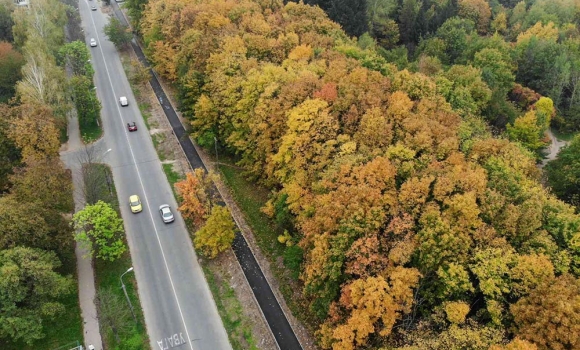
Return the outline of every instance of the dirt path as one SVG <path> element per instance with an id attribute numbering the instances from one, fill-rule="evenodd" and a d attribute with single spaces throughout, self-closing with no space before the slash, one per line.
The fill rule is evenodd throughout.
<path id="1" fill-rule="evenodd" d="M 548 129 L 546 133 L 550 139 L 551 143 L 550 144 L 546 149 L 548 152 L 546 155 L 545 160 L 544 158 L 539 166 L 541 168 L 542 168 L 550 161 L 556 158 L 561 148 L 567 145 L 569 141 L 563 141 L 556 138 L 551 129 Z"/>

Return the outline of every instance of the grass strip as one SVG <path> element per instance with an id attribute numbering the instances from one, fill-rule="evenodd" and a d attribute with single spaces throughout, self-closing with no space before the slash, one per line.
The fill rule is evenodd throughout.
<path id="1" fill-rule="evenodd" d="M 225 182 L 232 191 L 235 200 L 244 214 L 249 224 L 252 228 L 254 235 L 262 251 L 266 254 L 268 258 L 273 259 L 282 256 L 285 246 L 279 243 L 277 239 L 279 235 L 283 234 L 283 231 L 277 228 L 272 219 L 262 212 L 261 209 L 266 203 L 268 199 L 268 193 L 265 189 L 259 188 L 244 178 L 238 168 L 225 165 L 220 165 L 219 169 L 225 178 Z"/>
<path id="2" fill-rule="evenodd" d="M 81 137 L 83 142 L 87 144 L 95 141 L 99 139 L 103 133 L 103 131 L 100 125 L 100 122 L 96 121 L 98 122 L 94 124 L 90 124 L 80 123 L 79 126 Z"/>
<path id="3" fill-rule="evenodd" d="M 214 272 L 210 265 L 212 263 L 204 259 L 201 265 L 206 277 L 210 289 L 215 300 L 218 311 L 230 340 L 233 350 L 240 350 L 247 349 L 254 350 L 258 349 L 253 338 L 252 333 L 251 325 L 248 320 L 244 318 L 243 312 L 243 308 L 240 302 L 236 297 L 234 289 L 225 281 L 218 281 Z"/>
<path id="4" fill-rule="evenodd" d="M 134 308 L 138 323 L 124 331 L 117 340 L 110 327 L 102 323 L 100 323 L 102 337 L 105 349 L 133 350 L 150 349 L 148 338 L 144 325 L 145 323 L 136 288 L 136 281 L 133 273 L 128 273 L 122 278 L 126 286 L 128 295 Z M 95 270 L 96 290 L 105 289 L 110 289 L 119 297 L 126 301 L 124 293 L 121 287 L 120 276 L 132 266 L 129 250 L 122 257 L 113 262 L 96 259 L 94 266 Z M 93 164 L 91 165 L 98 168 L 97 173 L 104 172 L 109 180 L 101 183 L 99 191 L 99 199 L 109 204 L 120 214 L 119 203 L 111 171 L 109 167 L 103 164 Z M 129 308 L 128 303 L 125 307 Z M 134 322 L 131 318 L 130 322 Z"/>
<path id="5" fill-rule="evenodd" d="M 296 292 L 297 280 L 291 276 L 291 271 L 284 266 L 280 266 L 279 262 L 284 256 L 285 245 L 279 243 L 278 236 L 283 234 L 283 230 L 276 225 L 273 220 L 261 211 L 268 199 L 269 191 L 256 185 L 245 178 L 240 170 L 232 164 L 231 160 L 224 156 L 219 161 L 225 165 L 220 165 L 219 169 L 235 200 L 252 230 L 257 244 L 260 249 L 270 261 L 270 267 L 274 276 L 278 280 L 280 290 L 291 313 L 307 326 L 314 324 L 314 320 L 304 307 L 305 303 L 302 299 L 302 294 Z"/>

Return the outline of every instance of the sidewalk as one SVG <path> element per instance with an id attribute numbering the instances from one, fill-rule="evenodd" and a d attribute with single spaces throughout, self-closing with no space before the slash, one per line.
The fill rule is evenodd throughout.
<path id="1" fill-rule="evenodd" d="M 102 350 L 102 342 L 96 308 L 94 301 L 95 297 L 95 284 L 94 273 L 91 259 L 82 258 L 88 253 L 79 244 L 75 244 L 75 253 L 77 261 L 77 271 L 79 287 L 79 298 L 81 313 L 83 320 L 83 327 L 84 345 L 87 349 L 89 345 L 93 345 L 96 350 Z M 75 212 L 84 208 L 85 204 L 83 188 L 84 184 L 77 153 L 83 149 L 76 114 L 68 117 L 68 136 L 69 134 L 68 148 L 65 152 L 61 152 L 61 159 L 67 168 L 71 170 L 74 191 L 73 194 L 75 205 Z"/>

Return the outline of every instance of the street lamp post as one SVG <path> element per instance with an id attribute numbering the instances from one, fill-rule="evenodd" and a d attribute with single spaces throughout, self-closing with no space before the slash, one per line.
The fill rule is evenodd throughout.
<path id="1" fill-rule="evenodd" d="M 132 304 L 128 296 L 125 285 L 122 278 L 126 273 L 133 271 L 133 267 L 130 267 L 127 271 L 122 274 L 120 278 L 123 290 L 130 308 L 132 315 L 134 319 L 135 323 L 137 323 L 137 318 L 136 318 Z"/>
<path id="2" fill-rule="evenodd" d="M 217 168 L 219 161 L 218 156 L 217 143 L 217 139 L 214 135 L 215 154 L 216 152 L 216 168 Z"/>

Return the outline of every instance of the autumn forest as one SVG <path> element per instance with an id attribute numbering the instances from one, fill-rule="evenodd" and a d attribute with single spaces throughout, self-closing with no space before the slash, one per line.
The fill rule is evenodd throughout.
<path id="1" fill-rule="evenodd" d="M 322 350 L 397 349 L 580 350 L 580 135 L 580 81 L 580 0 L 136 0 L 126 0 L 123 5 L 155 71 L 176 90 L 179 110 L 190 125 L 195 143 L 210 150 L 217 147 L 254 186 L 271 193 L 262 210 L 283 234 L 274 242 L 284 250 L 279 262 L 293 277 L 292 300 L 300 307 L 299 317 Z M 62 300 L 76 302 L 71 214 L 73 207 L 71 174 L 59 160 L 59 148 L 66 139 L 67 115 L 76 110 L 86 143 L 98 138 L 100 104 L 95 91 L 89 51 L 81 33 L 76 0 L 36 0 L 30 12 L 7 1 L 0 2 L 0 273 L 0 346 L 43 340 L 51 323 L 71 308 Z M 555 160 L 544 162 L 552 133 L 570 138 Z M 229 242 L 235 234 L 228 210 L 215 205 L 210 222 L 228 221 Z M 194 244 L 214 239 L 222 224 L 198 231 Z M 191 184 L 211 182 L 200 170 L 187 177 Z M 219 253 L 206 243 L 204 255 L 212 257 Z M 185 193 L 188 181 L 177 184 L 177 193 Z"/>
<path id="2" fill-rule="evenodd" d="M 425 0 L 311 1 L 307 4 L 274 0 L 129 0 L 127 5 L 157 72 L 178 87 L 181 109 L 193 127 L 195 140 L 202 146 L 213 147 L 215 140 L 243 167 L 248 178 L 271 190 L 271 199 L 263 209 L 286 229 L 286 251 L 300 259 L 297 297 L 311 316 L 310 324 L 320 347 L 327 349 L 385 348 L 389 349 L 580 349 L 580 217 L 566 188 L 578 184 L 578 160 L 571 154 L 566 164 L 550 164 L 547 172 L 537 166 L 549 127 L 570 133 L 578 129 L 580 66 L 579 2 L 572 0 L 473 0 L 445 1 Z M 560 185 L 559 192 L 551 189 L 546 172 Z M 579 145 L 576 139 L 566 150 Z"/>

